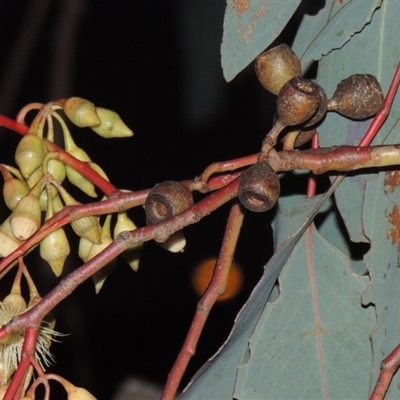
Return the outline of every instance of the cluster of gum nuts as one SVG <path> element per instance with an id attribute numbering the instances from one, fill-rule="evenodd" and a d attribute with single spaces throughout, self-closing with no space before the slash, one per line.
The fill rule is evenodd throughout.
<path id="1" fill-rule="evenodd" d="M 281 44 L 259 55 L 255 61 L 255 71 L 260 82 L 265 89 L 277 96 L 276 111 L 276 121 L 273 127 L 264 140 L 258 162 L 246 170 L 242 175 L 239 190 L 239 198 L 244 207 L 256 212 L 263 212 L 272 208 L 277 202 L 280 192 L 280 182 L 277 174 L 266 161 L 269 152 L 276 143 L 278 136 L 283 130 L 287 131 L 283 139 L 283 149 L 289 150 L 303 145 L 314 136 L 316 127 L 321 123 L 328 111 L 335 111 L 350 119 L 361 120 L 374 116 L 382 107 L 384 98 L 380 84 L 374 76 L 369 74 L 354 74 L 343 80 L 338 84 L 335 92 L 329 101 L 323 88 L 317 82 L 302 77 L 301 64 L 299 59 L 292 49 L 285 44 Z"/>

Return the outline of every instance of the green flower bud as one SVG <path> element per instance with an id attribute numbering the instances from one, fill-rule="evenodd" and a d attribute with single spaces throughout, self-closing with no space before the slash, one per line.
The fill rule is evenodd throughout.
<path id="1" fill-rule="evenodd" d="M 76 126 L 81 127 L 91 127 L 99 125 L 102 122 L 96 112 L 96 108 L 93 103 L 85 99 L 78 97 L 72 97 L 67 99 L 64 105 L 64 111 L 66 115 Z"/>
<path id="2" fill-rule="evenodd" d="M 57 277 L 61 275 L 64 265 L 66 259 L 70 252 L 69 242 L 64 230 L 60 228 L 55 231 L 51 233 L 45 238 L 41 241 L 40 246 L 40 254 L 41 258 L 47 261 L 54 273 Z"/>
<path id="3" fill-rule="evenodd" d="M 118 213 L 117 220 L 116 224 L 114 228 L 114 238 L 118 237 L 118 234 L 124 231 L 131 231 L 137 229 L 136 225 L 133 222 L 127 215 L 126 211 Z M 139 245 L 127 250 L 122 253 L 122 257 L 126 260 L 132 269 L 136 272 L 139 268 L 140 250 L 143 246 L 143 244 L 139 244 Z"/>
<path id="4" fill-rule="evenodd" d="M 28 186 L 23 182 L 16 178 L 11 178 L 4 181 L 3 192 L 3 197 L 7 206 L 10 210 L 14 209 L 16 205 L 22 197 L 26 196 L 29 191 Z"/>
<path id="5" fill-rule="evenodd" d="M 19 240 L 26 240 L 39 230 L 41 223 L 41 209 L 40 204 L 38 198 L 31 192 L 23 198 L 22 197 L 15 207 L 10 217 L 11 226 L 14 236 Z"/>
<path id="6" fill-rule="evenodd" d="M 97 400 L 92 394 L 85 389 L 81 387 L 73 387 L 75 388 L 67 392 L 68 396 L 68 400 Z"/>
<path id="7" fill-rule="evenodd" d="M 143 246 L 139 244 L 138 248 L 130 249 L 124 251 L 121 255 L 123 258 L 129 265 L 133 271 L 137 272 L 139 268 L 140 256 L 140 248 Z"/>
<path id="8" fill-rule="evenodd" d="M 137 228 L 133 221 L 128 217 L 126 212 L 124 210 L 123 212 L 119 212 L 117 215 L 117 221 L 114 228 L 114 239 L 120 233 L 124 231 L 131 231 L 137 229 Z"/>
<path id="9" fill-rule="evenodd" d="M 92 242 L 84 237 L 81 237 L 79 241 L 78 254 L 78 255 L 84 262 L 88 261 L 88 256 L 92 246 L 93 246 L 93 242 Z"/>
<path id="10" fill-rule="evenodd" d="M 58 160 L 54 159 L 50 159 L 47 164 L 47 174 L 48 174 L 52 175 L 55 181 L 60 184 L 63 182 L 66 176 L 66 169 L 64 163 Z"/>
<path id="11" fill-rule="evenodd" d="M 91 127 L 92 130 L 104 138 L 114 138 L 129 137 L 133 135 L 133 131 L 128 128 L 117 113 L 113 111 L 99 107 L 95 108 L 97 113 L 100 118 L 101 122 L 98 126 Z"/>
<path id="12" fill-rule="evenodd" d="M 9 310 L 14 312 L 14 315 L 18 314 L 26 310 L 27 306 L 25 299 L 22 297 L 20 293 L 14 293 L 12 292 L 6 296 L 3 300 L 2 302 L 2 306 L 9 309 Z"/>
<path id="13" fill-rule="evenodd" d="M 113 242 L 110 231 L 111 215 L 110 213 L 106 218 L 102 229 L 100 238 L 102 243 L 92 245 L 87 256 L 87 260 L 91 259 L 101 252 Z M 115 260 L 106 265 L 92 276 L 94 282 L 95 288 L 96 293 L 99 293 L 106 279 L 116 266 Z"/>
<path id="14" fill-rule="evenodd" d="M 71 226 L 74 231 L 78 236 L 83 237 L 92 242 L 97 244 L 101 242 L 100 237 L 101 232 L 101 228 L 99 222 L 99 218 L 94 216 L 87 216 L 71 222 Z M 60 190 L 60 195 L 62 196 L 63 200 L 66 205 L 71 206 L 80 205 L 81 203 L 77 202 L 65 189 L 61 187 Z"/>
<path id="15" fill-rule="evenodd" d="M 96 191 L 95 190 L 95 186 L 86 178 L 81 174 L 72 168 L 68 166 L 66 166 L 67 176 L 68 180 L 75 186 L 77 187 L 89 196 L 94 198 L 97 197 Z"/>
<path id="16" fill-rule="evenodd" d="M 8 217 L 0 226 L 0 257 L 6 257 L 20 246 L 22 242 L 16 239 L 11 228 L 10 217 Z"/>
<path id="17" fill-rule="evenodd" d="M 33 188 L 39 181 L 43 176 L 43 171 L 42 167 L 40 167 L 37 169 L 28 177 L 26 181 L 29 187 L 29 188 Z"/>
<path id="18" fill-rule="evenodd" d="M 98 217 L 88 216 L 89 217 L 84 217 L 77 220 L 71 222 L 71 226 L 75 233 L 79 236 L 85 238 L 93 243 L 100 243 L 100 235 L 101 229 Z"/>
<path id="19" fill-rule="evenodd" d="M 40 254 L 41 258 L 47 262 L 50 266 L 56 276 L 60 276 L 63 270 L 64 264 L 66 259 L 70 252 L 70 248 L 68 239 L 63 228 L 59 228 L 44 238 L 40 243 Z M 46 220 L 50 219 L 54 214 L 53 203 L 51 199 L 48 203 L 46 215 Z"/>
<path id="20" fill-rule="evenodd" d="M 59 184 L 63 182 L 66 176 L 66 169 L 64 164 L 60 161 L 53 159 L 49 159 L 47 163 L 45 158 L 45 164 L 47 164 L 47 171 L 43 167 L 45 173 L 52 175 L 55 181 Z M 52 185 L 48 185 L 47 190 L 43 190 L 39 198 L 40 205 L 42 210 L 45 211 L 47 210 L 48 202 L 48 194 L 50 194 L 52 200 L 54 200 L 58 193 L 58 191 L 56 187 Z"/>
<path id="21" fill-rule="evenodd" d="M 66 166 L 66 172 L 68 180 L 74 185 L 91 197 L 97 197 L 94 185 L 87 179 L 73 168 L 67 165 Z M 91 160 L 87 153 L 76 145 L 68 131 L 64 131 L 64 141 L 66 151 L 77 159 L 81 161 L 89 163 Z"/>
<path id="22" fill-rule="evenodd" d="M 46 150 L 44 146 L 43 142 L 41 138 L 34 134 L 29 134 L 22 137 L 17 147 L 15 154 L 15 160 L 24 178 L 28 178 L 35 170 L 42 166 L 43 161 Z"/>
<path id="23" fill-rule="evenodd" d="M 173 253 L 175 253 L 182 252 L 184 248 L 186 245 L 186 240 L 184 236 L 182 231 L 178 231 L 169 237 L 165 242 L 159 243 L 163 248 Z"/>

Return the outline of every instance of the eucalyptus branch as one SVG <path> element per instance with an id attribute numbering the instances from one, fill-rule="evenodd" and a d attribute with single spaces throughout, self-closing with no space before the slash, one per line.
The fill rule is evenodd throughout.
<path id="1" fill-rule="evenodd" d="M 103 251 L 79 268 L 72 272 L 60 281 L 60 283 L 34 306 L 22 314 L 15 317 L 6 325 L 0 329 L 0 340 L 2 340 L 12 333 L 29 326 L 39 324 L 48 313 L 58 304 L 72 293 L 78 286 L 108 263 L 114 259 L 124 251 L 145 242 L 153 239 L 160 242 L 164 241 L 174 233 L 181 230 L 187 226 L 199 222 L 200 220 L 232 199 L 237 195 L 238 183 L 238 178 L 234 181 L 203 199 L 185 211 L 169 219 L 162 223 L 137 229 L 130 232 L 123 232 Z"/>
<path id="2" fill-rule="evenodd" d="M 271 150 L 268 156 L 267 161 L 275 171 L 279 172 L 295 170 L 299 169 L 312 171 L 315 174 L 320 174 L 332 171 L 346 172 L 369 168 L 380 168 L 388 166 L 400 165 L 400 145 L 387 145 L 385 146 L 371 146 L 367 147 L 353 146 L 341 146 L 303 150 L 287 150 L 279 152 Z"/>

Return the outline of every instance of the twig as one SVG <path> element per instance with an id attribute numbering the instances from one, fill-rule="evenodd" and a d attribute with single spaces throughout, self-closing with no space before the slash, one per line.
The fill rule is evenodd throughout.
<path id="1" fill-rule="evenodd" d="M 332 171 L 347 172 L 362 169 L 399 165 L 400 163 L 400 145 L 389 145 L 385 146 L 371 146 L 367 147 L 351 146 L 338 146 L 326 148 L 311 149 L 300 151 L 292 150 L 277 152 L 271 149 L 267 161 L 275 171 L 279 172 L 295 170 L 307 170 L 311 171 L 315 174 L 320 174 Z"/>
<path id="2" fill-rule="evenodd" d="M 13 376 L 3 400 L 17 400 L 22 398 L 22 392 L 24 385 L 25 379 L 28 373 L 28 370 L 30 366 L 30 355 L 35 354 L 36 348 L 36 344 L 38 336 L 38 324 L 32 324 L 26 328 L 24 341 L 22 349 L 22 355 L 16 371 Z"/>
<path id="3" fill-rule="evenodd" d="M 394 375 L 398 369 L 400 365 L 400 344 L 381 362 L 381 371 L 375 386 L 370 396 L 370 400 L 383 400 L 386 394 L 392 379 Z"/>
<path id="4" fill-rule="evenodd" d="M 198 304 L 197 309 L 184 343 L 180 352 L 169 374 L 167 382 L 161 400 L 173 400 L 181 381 L 183 375 L 191 358 L 195 353 L 198 341 L 211 310 L 220 295 L 225 293 L 230 270 L 243 221 L 244 213 L 239 203 L 235 202 L 231 209 L 228 219 L 221 248 L 212 279 L 207 289 Z"/>

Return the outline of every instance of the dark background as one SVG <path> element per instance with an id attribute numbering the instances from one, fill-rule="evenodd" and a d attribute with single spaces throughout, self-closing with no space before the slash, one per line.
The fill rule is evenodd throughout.
<path id="1" fill-rule="evenodd" d="M 220 47 L 225 0 L 190 0 L 180 1 L 152 0 L 68 0 L 61 1 L 39 0 L 24 1 L 2 0 L 0 6 L 1 57 L 0 62 L 0 113 L 12 117 L 28 102 L 45 102 L 74 95 L 90 99 L 97 105 L 117 111 L 135 134 L 132 138 L 106 141 L 88 130 L 73 130 L 74 140 L 105 170 L 116 187 L 133 190 L 148 188 L 161 181 L 195 178 L 210 162 L 238 157 L 257 152 L 271 121 L 271 99 L 258 83 L 251 65 L 229 84 L 224 81 L 220 64 Z M 206 257 L 218 255 L 229 207 L 223 207 L 207 219 L 185 230 L 188 243 L 184 254 L 172 254 L 152 243 L 145 244 L 138 273 L 134 273 L 121 259 L 115 272 L 109 277 L 99 295 L 95 295 L 91 281 L 86 282 L 54 311 L 59 331 L 70 334 L 51 347 L 57 361 L 50 370 L 89 390 L 100 399 L 109 399 L 123 380 L 130 376 L 141 376 L 163 384 L 182 344 L 195 310 L 198 298 L 191 288 L 190 279 L 194 266 Z M 271 240 L 268 215 L 247 214 L 236 258 L 245 273 L 245 285 L 240 295 L 230 301 L 216 305 L 206 326 L 197 351 L 184 378 L 184 384 L 220 346 L 228 335 L 235 316 L 262 273 L 262 267 L 270 256 Z M 40 259 L 28 258 L 27 262 L 38 283 L 43 296 L 58 282 Z M 13 164 L 13 154 L 19 135 L 3 129 L 1 133 L 2 161 Z M 81 265 L 80 259 L 71 256 L 63 275 Z M 130 214 L 140 226 L 144 224 L 143 211 L 139 209 Z M 76 249 L 77 242 L 71 235 L 71 247 Z M 0 217 L 6 219 L 7 211 L 3 208 Z M 6 286 L 0 294 L 8 294 Z"/>

